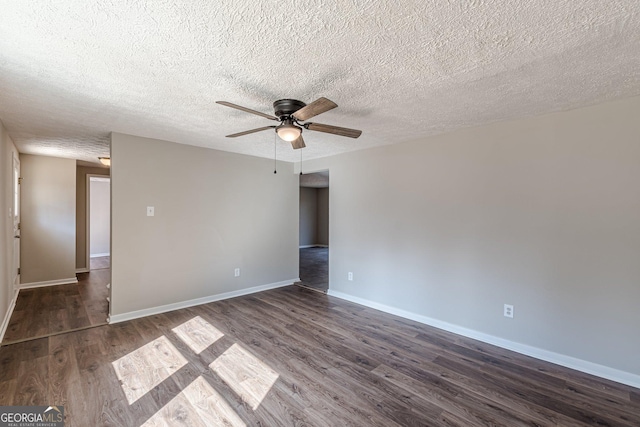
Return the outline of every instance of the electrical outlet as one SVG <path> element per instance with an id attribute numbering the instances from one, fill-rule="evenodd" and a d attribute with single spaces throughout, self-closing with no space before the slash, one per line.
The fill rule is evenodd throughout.
<path id="1" fill-rule="evenodd" d="M 147 206 L 147 216 L 152 217 L 154 216 L 154 207 L 152 206 Z"/>
<path id="2" fill-rule="evenodd" d="M 514 305 L 504 304 L 504 316 L 509 318 L 513 318 L 514 316 Z"/>
<path id="3" fill-rule="evenodd" d="M 234 273 L 234 277 L 239 277 L 240 275 L 240 268 L 235 268 Z"/>
<path id="4" fill-rule="evenodd" d="M 349 281 L 353 281 L 353 274 L 352 272 L 348 272 L 348 279 Z"/>

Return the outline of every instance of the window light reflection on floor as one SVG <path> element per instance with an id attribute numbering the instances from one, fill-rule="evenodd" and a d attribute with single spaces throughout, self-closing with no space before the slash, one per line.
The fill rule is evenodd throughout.
<path id="1" fill-rule="evenodd" d="M 240 427 L 247 426 L 224 398 L 215 390 L 209 384 L 203 377 L 199 376 L 140 427 L 186 425 L 193 427 L 225 426 Z"/>
<path id="2" fill-rule="evenodd" d="M 233 390 L 256 410 L 271 388 L 278 378 L 278 373 L 273 370 L 238 344 L 234 344 L 209 365 L 210 369 L 226 382 Z"/>
<path id="3" fill-rule="evenodd" d="M 198 354 L 225 335 L 212 325 L 204 320 L 199 315 L 190 320 L 172 329 L 175 334 L 197 354 Z"/>
<path id="4" fill-rule="evenodd" d="M 182 355 L 170 342 L 164 335 L 111 363 L 112 364 L 129 404 L 133 403 L 188 363 Z"/>

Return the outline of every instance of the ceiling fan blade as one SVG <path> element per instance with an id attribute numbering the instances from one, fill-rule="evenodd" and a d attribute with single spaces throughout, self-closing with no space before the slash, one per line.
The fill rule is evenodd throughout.
<path id="1" fill-rule="evenodd" d="M 291 142 L 293 149 L 298 149 L 306 147 L 302 135 L 300 135 L 296 140 L 292 141 Z"/>
<path id="2" fill-rule="evenodd" d="M 309 119 L 315 116 L 330 110 L 337 107 L 337 104 L 324 97 L 321 97 L 297 111 L 293 113 L 293 117 L 300 121 L 304 121 Z"/>
<path id="3" fill-rule="evenodd" d="M 232 138 L 241 136 L 253 133 L 258 132 L 269 129 L 273 129 L 277 126 L 265 126 L 267 127 L 263 127 L 245 131 L 233 134 L 228 135 L 225 137 L 229 137 Z"/>
<path id="4" fill-rule="evenodd" d="M 329 125 L 322 124 L 316 123 L 308 123 L 304 125 L 305 128 L 310 130 L 333 134 L 353 138 L 358 138 L 362 133 L 362 131 L 358 130 Z"/>
<path id="5" fill-rule="evenodd" d="M 274 120 L 278 120 L 276 117 L 254 110 L 244 107 L 231 103 L 224 101 L 216 101 L 216 103 L 225 106 L 243 111 L 249 113 L 261 116 L 268 119 Z"/>

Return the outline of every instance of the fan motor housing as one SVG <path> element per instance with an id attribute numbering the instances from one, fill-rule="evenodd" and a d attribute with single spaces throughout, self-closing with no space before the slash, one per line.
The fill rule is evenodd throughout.
<path id="1" fill-rule="evenodd" d="M 273 103 L 275 115 L 280 118 L 284 116 L 289 116 L 307 105 L 303 102 L 298 100 L 290 99 L 282 99 L 276 101 Z"/>

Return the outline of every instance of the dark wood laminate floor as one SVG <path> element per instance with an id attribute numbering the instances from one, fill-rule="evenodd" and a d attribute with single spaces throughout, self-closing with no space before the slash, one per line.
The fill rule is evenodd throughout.
<path id="1" fill-rule="evenodd" d="M 109 311 L 109 307 L 107 299 L 108 291 L 106 286 L 110 279 L 110 269 L 100 269 L 85 273 L 77 274 L 78 284 L 59 285 L 20 290 L 13 313 L 1 345 L 13 342 L 42 337 L 76 329 L 99 325 L 106 324 Z"/>
<path id="2" fill-rule="evenodd" d="M 98 327 L 0 348 L 0 405 L 65 405 L 66 426 L 145 426 L 168 425 L 209 426 L 487 426 L 640 426 L 640 390 L 537 360 L 295 286 L 283 288 L 112 325 Z"/>
<path id="3" fill-rule="evenodd" d="M 98 257 L 90 258 L 90 270 L 105 269 L 110 268 L 110 256 L 104 256 L 102 257 Z"/>
<path id="4" fill-rule="evenodd" d="M 303 248 L 299 249 L 299 264 L 300 268 L 299 275 L 301 281 L 300 284 L 326 293 L 328 289 L 329 281 L 328 275 L 329 271 L 328 251 L 328 247 L 312 247 L 310 248 Z"/>

